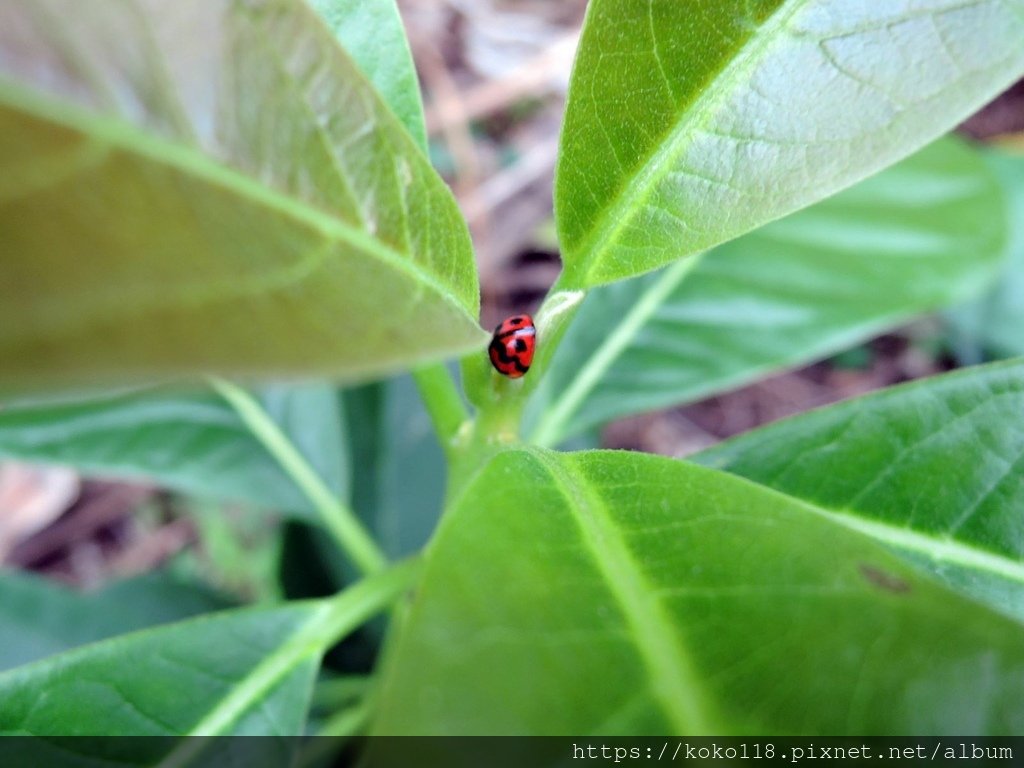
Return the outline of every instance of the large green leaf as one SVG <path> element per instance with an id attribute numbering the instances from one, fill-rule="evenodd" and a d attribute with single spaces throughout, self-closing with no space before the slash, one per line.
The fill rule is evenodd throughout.
<path id="1" fill-rule="evenodd" d="M 165 487 L 207 497 L 248 502 L 258 506 L 303 515 L 311 511 L 310 504 L 227 403 L 217 395 L 148 389 L 100 393 L 61 399 L 7 401 L 0 410 L 0 456 L 71 465 L 89 475 L 151 480 Z M 334 492 L 347 493 L 347 467 L 340 412 L 332 389 L 325 384 L 265 389 L 263 402 Z"/>
<path id="2" fill-rule="evenodd" d="M 268 0 L 247 4 L 219 0 L 166 3 L 149 0 L 96 0 L 83 15 L 74 0 L 9 0 L 0 10 L 0 227 L 5 232 L 0 270 L 0 349 L 7 383 L 198 369 L 244 372 L 323 372 L 352 378 L 477 347 L 486 337 L 475 323 L 478 295 L 469 237 L 450 194 L 415 143 L 313 12 L 299 0 Z"/>
<path id="3" fill-rule="evenodd" d="M 190 584 L 170 573 L 155 573 L 113 584 L 96 593 L 82 594 L 60 585 L 26 573 L 0 572 L 0 670 L 13 667 L 93 641 L 227 607 L 229 600 L 197 584 Z"/>
<path id="4" fill-rule="evenodd" d="M 536 440 L 549 446 L 583 429 L 622 416 L 692 400 L 759 378 L 767 373 L 831 354 L 923 311 L 937 308 L 977 293 L 999 266 L 1005 226 L 1000 188 L 979 154 L 956 140 L 944 139 L 880 174 L 836 196 L 710 252 L 696 266 L 691 259 L 651 275 L 592 291 L 560 344 L 528 414 Z"/>
<path id="5" fill-rule="evenodd" d="M 419 147 L 426 152 L 427 144 L 424 115 L 416 71 L 395 0 L 310 0 L 310 4 L 328 24 L 349 53 L 414 139 Z"/>
<path id="6" fill-rule="evenodd" d="M 985 154 L 986 159 L 995 170 L 1005 190 L 1009 236 L 1000 278 L 988 293 L 970 304 L 950 313 L 949 317 L 963 341 L 981 349 L 987 354 L 1002 357 L 1024 355 L 1024 155 L 1016 155 L 990 148 Z"/>
<path id="7" fill-rule="evenodd" d="M 579 288 L 633 276 L 708 248 L 819 199 L 891 163 L 944 132 L 1024 73 L 1024 2 L 1020 0 L 889 0 L 875 3 L 844 0 L 648 0 L 592 0 L 589 7 L 571 83 L 555 189 L 557 221 L 565 264 L 564 287 Z"/>
<path id="8" fill-rule="evenodd" d="M 324 605 L 309 604 L 212 616 L 108 640 L 0 674 L 0 732 L 40 735 L 145 735 L 156 736 L 223 733 L 277 735 L 301 733 L 311 686 L 319 660 L 317 647 L 309 642 L 308 627 L 323 620 Z M 40 706 L 39 691 L 48 691 Z"/>
<path id="9" fill-rule="evenodd" d="M 857 530 L 863 530 L 955 586 L 1024 621 L 1024 405 L 1024 361 L 975 368 L 895 388 L 779 422 L 732 439 L 697 456 L 697 461 L 738 474 L 831 511 L 832 517 Z"/>
<path id="10" fill-rule="evenodd" d="M 368 580 L 329 600 L 290 604 L 278 607 L 225 612 L 103 641 L 0 674 L 0 732 L 39 735 L 301 735 L 320 655 L 328 644 L 381 609 L 405 587 L 413 570 L 405 565 Z"/>
<path id="11" fill-rule="evenodd" d="M 484 468 L 452 505 L 431 545 L 427 567 L 392 657 L 381 695 L 377 733 L 476 734 L 750 734 L 1018 733 L 1024 725 L 1024 632 L 1020 624 L 945 589 L 902 562 L 874 540 L 835 521 L 828 513 L 728 474 L 662 458 L 622 452 L 555 453 L 532 449 L 503 452 Z"/>

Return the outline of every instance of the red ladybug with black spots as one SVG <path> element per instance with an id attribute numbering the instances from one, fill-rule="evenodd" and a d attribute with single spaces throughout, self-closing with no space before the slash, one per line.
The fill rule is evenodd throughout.
<path id="1" fill-rule="evenodd" d="M 500 373 L 511 378 L 518 378 L 527 373 L 532 362 L 536 345 L 536 328 L 530 315 L 523 314 L 509 317 L 497 326 L 488 349 L 490 360 L 495 369 Z"/>

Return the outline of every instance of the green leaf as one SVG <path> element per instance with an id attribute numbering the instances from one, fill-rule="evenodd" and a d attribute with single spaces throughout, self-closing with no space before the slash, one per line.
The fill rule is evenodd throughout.
<path id="1" fill-rule="evenodd" d="M 1024 155 L 1015 155 L 989 148 L 983 155 L 996 172 L 1005 192 L 1009 234 L 1000 278 L 986 295 L 966 306 L 958 308 L 948 316 L 959 335 L 990 354 L 1001 358 L 1024 354 Z"/>
<path id="2" fill-rule="evenodd" d="M 356 3 L 349 0 L 310 0 L 310 4 L 322 17 L 354 60 L 423 151 L 428 151 L 423 108 L 416 71 L 395 0 L 362 0 Z"/>
<path id="3" fill-rule="evenodd" d="M 403 557 L 420 550 L 426 543 L 437 524 L 443 504 L 446 473 L 445 457 L 411 377 L 404 376 L 346 391 L 343 396 L 350 429 L 353 484 L 352 506 L 358 511 L 386 553 L 393 558 Z"/>
<path id="4" fill-rule="evenodd" d="M 223 399 L 213 394 L 194 394 L 166 389 L 141 389 L 103 392 L 55 399 L 7 401 L 0 410 L 0 456 L 71 465 L 88 475 L 150 480 L 164 487 L 206 497 L 242 501 L 307 517 L 311 505 Z M 339 411 L 332 397 L 326 397 L 322 384 L 281 390 L 268 389 L 264 397 L 269 407 L 332 489 L 342 493 L 347 487 L 346 467 L 337 460 L 344 455 Z"/>
<path id="5" fill-rule="evenodd" d="M 469 236 L 449 191 L 405 130 L 313 12 L 299 0 L 268 0 L 256 6 L 224 0 L 188 4 L 96 0 L 85 19 L 64 0 L 12 0 L 4 5 L 0 36 L 0 216 L 6 257 L 0 265 L 0 353 L 6 385 L 190 371 L 248 373 L 322 373 L 353 379 L 478 347 L 487 337 L 477 325 L 478 289 Z"/>
<path id="6" fill-rule="evenodd" d="M 557 350 L 531 404 L 527 424 L 537 442 L 550 446 L 581 430 L 619 417 L 689 401 L 755 380 L 765 374 L 832 354 L 918 314 L 975 295 L 997 270 L 1005 229 L 1000 188 L 978 153 L 956 140 L 945 139 L 849 190 L 710 252 L 699 261 L 682 261 L 661 272 L 591 292 Z"/>
<path id="7" fill-rule="evenodd" d="M 742 435 L 698 455 L 695 460 L 742 476 L 829 510 L 833 518 L 854 529 L 868 533 L 955 587 L 1024 621 L 1024 478 L 1024 360 L 974 368 L 891 389 L 795 417 Z"/>
<path id="8" fill-rule="evenodd" d="M 968 2 L 901 0 L 851 5 L 833 0 L 695 0 L 691 2 L 594 0 L 590 4 L 571 82 L 555 189 L 557 222 L 565 266 L 563 288 L 587 287 L 637 275 L 725 241 L 822 198 L 890 164 L 948 130 L 1024 73 L 1024 4 L 1019 0 Z"/>
<path id="9" fill-rule="evenodd" d="M 0 677 L 0 732 L 40 735 L 133 735 L 234 734 L 255 733 L 277 735 L 301 733 L 318 660 L 318 649 L 308 641 L 308 626 L 322 620 L 323 605 L 312 604 L 223 614 L 113 639 L 10 671 Z M 40 690 L 49 691 L 45 701 L 38 707 Z"/>
<path id="10" fill-rule="evenodd" d="M 312 382 L 305 384 L 266 386 L 257 391 L 260 403 L 270 417 L 282 430 L 333 493 L 347 499 L 351 485 L 349 452 L 347 443 L 345 418 L 338 400 L 336 387 L 326 382 Z M 309 502 L 304 498 L 303 508 L 308 508 Z"/>
<path id="11" fill-rule="evenodd" d="M 188 583 L 168 572 L 155 573 L 113 584 L 96 593 L 83 594 L 27 573 L 5 572 L 0 575 L 0 670 L 14 667 L 73 647 L 142 628 L 173 621 L 227 607 L 229 600 L 197 584 Z"/>
<path id="12" fill-rule="evenodd" d="M 1016 733 L 1024 719 L 1024 649 L 1021 625 L 947 590 L 899 560 L 877 542 L 836 522 L 827 512 L 724 473 L 658 457 L 611 451 L 559 454 L 535 449 L 504 452 L 487 465 L 449 510 L 429 551 L 426 569 L 386 672 L 375 732 L 393 734 L 843 734 Z"/>
<path id="13" fill-rule="evenodd" d="M 324 648 L 380 610 L 404 589 L 415 569 L 406 564 L 365 581 L 334 598 L 269 608 L 226 612 L 104 641 L 0 674 L 0 733 L 43 735 L 301 735 L 316 673 Z M 178 745 L 183 751 L 196 747 L 198 739 Z"/>

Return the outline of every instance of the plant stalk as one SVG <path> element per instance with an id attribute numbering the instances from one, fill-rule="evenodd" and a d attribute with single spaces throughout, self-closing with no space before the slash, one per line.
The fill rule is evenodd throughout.
<path id="1" fill-rule="evenodd" d="M 330 532 L 340 547 L 363 573 L 368 575 L 382 571 L 387 566 L 387 560 L 354 512 L 334 495 L 300 452 L 254 397 L 244 389 L 224 379 L 211 377 L 211 385 L 233 408 L 260 442 L 276 460 L 312 504 L 325 528 Z"/>
<path id="2" fill-rule="evenodd" d="M 421 398 L 430 417 L 439 440 L 445 451 L 449 451 L 460 428 L 470 417 L 460 394 L 447 368 L 441 363 L 415 368 L 412 374 Z"/>

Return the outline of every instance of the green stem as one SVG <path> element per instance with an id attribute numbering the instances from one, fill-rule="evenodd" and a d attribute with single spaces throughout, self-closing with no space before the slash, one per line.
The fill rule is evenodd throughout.
<path id="1" fill-rule="evenodd" d="M 329 599 L 330 609 L 318 633 L 320 651 L 324 652 L 348 635 L 351 631 L 393 603 L 403 594 L 414 585 L 421 571 L 422 561 L 419 556 L 414 556 L 388 566 L 375 575 L 367 577 Z"/>
<path id="2" fill-rule="evenodd" d="M 537 349 L 530 375 L 524 377 L 525 384 L 522 396 L 525 400 L 542 380 L 564 336 L 586 297 L 586 291 L 578 289 L 570 290 L 561 288 L 562 275 L 550 289 L 535 317 L 537 328 Z"/>
<path id="3" fill-rule="evenodd" d="M 335 496 L 294 445 L 251 394 L 239 386 L 220 378 L 210 378 L 211 385 L 234 409 L 257 438 L 310 501 L 325 527 L 363 573 L 370 574 L 383 571 L 388 561 L 352 510 Z"/>
<path id="4" fill-rule="evenodd" d="M 202 720 L 190 728 L 188 736 L 212 736 L 229 734 L 242 716 L 260 702 L 300 665 L 310 658 L 318 658 L 342 638 L 399 599 L 415 583 L 420 571 L 420 560 L 413 558 L 390 567 L 378 574 L 363 579 L 332 598 L 317 602 L 317 608 L 287 641 L 273 650 L 206 713 Z M 160 762 L 159 768 L 180 768 L 196 764 L 198 754 L 211 744 L 210 739 L 182 739 L 178 746 Z"/>
<path id="5" fill-rule="evenodd" d="M 459 392 L 446 367 L 439 363 L 414 369 L 412 374 L 422 399 L 433 424 L 440 443 L 447 452 L 460 428 L 470 417 Z"/>
<path id="6" fill-rule="evenodd" d="M 351 737 L 362 733 L 369 721 L 372 711 L 372 704 L 368 696 L 355 705 L 343 709 L 331 717 L 323 724 L 316 736 L 343 737 Z"/>
<path id="7" fill-rule="evenodd" d="M 571 383 L 543 415 L 527 442 L 544 447 L 551 447 L 563 437 L 564 428 L 583 402 L 651 316 L 664 302 L 667 297 L 685 278 L 699 262 L 701 257 L 697 255 L 680 260 L 666 269 L 663 273 L 640 298 L 579 371 Z"/>

